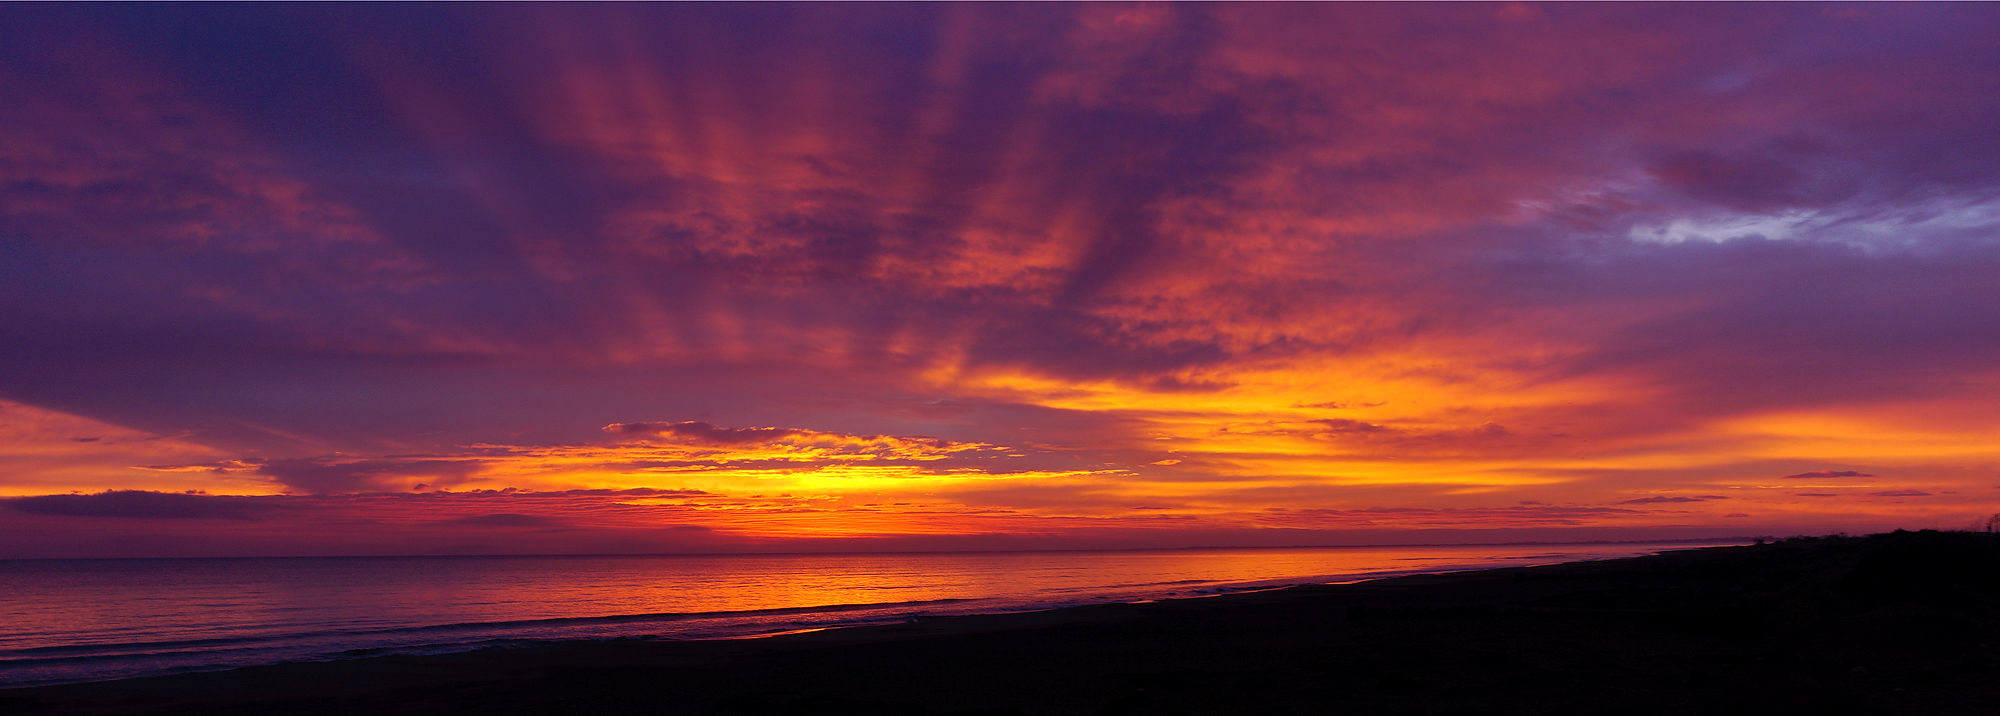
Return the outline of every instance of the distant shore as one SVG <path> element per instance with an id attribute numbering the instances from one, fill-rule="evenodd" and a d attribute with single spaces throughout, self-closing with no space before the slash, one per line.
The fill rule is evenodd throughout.
<path id="1" fill-rule="evenodd" d="M 460 713 L 968 714 L 1483 713 L 2000 713 L 2000 536 L 1967 533 L 1901 532 L 1862 538 L 1822 538 L 1672 552 L 1652 557 L 1411 577 L 1139 604 L 1112 604 L 1019 614 L 949 617 L 751 640 L 702 642 L 626 641 L 571 642 L 433 656 L 401 656 L 254 667 L 232 671 L 0 691 L 0 714 Z"/>

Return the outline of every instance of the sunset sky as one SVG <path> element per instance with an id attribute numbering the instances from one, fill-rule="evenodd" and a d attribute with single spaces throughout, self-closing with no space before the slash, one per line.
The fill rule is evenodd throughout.
<path id="1" fill-rule="evenodd" d="M 1968 527 L 2000 507 L 2000 5 L 1745 5 L 7 5 L 0 16 L 0 557 L 977 549 L 1638 539 Z"/>

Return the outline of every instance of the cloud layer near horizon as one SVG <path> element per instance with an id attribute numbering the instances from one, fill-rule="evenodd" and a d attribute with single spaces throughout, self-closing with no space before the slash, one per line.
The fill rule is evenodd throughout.
<path id="1" fill-rule="evenodd" d="M 695 489 L 744 503 L 714 534 L 856 536 L 926 532 L 1060 536 L 1074 524 L 1198 530 L 1573 526 L 1805 530 L 1951 525 L 2000 509 L 2000 331 L 2000 51 L 1993 7 L 1776 4 L 1772 6 L 990 6 L 24 7 L 1 39 L 0 160 L 0 451 L 0 495 L 190 490 L 332 501 L 389 491 Z M 481 512 L 444 506 L 437 529 L 499 530 L 557 519 L 528 508 Z M 809 497 L 828 517 L 783 517 Z"/>

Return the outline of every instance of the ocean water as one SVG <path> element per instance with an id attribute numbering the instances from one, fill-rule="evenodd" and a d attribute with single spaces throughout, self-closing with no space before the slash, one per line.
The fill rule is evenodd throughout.
<path id="1" fill-rule="evenodd" d="M 0 688 L 165 674 L 288 661 L 338 659 L 389 653 L 433 653 L 565 639 L 653 638 L 688 639 L 742 638 L 813 629 L 896 622 L 924 616 L 1025 611 L 1083 604 L 1201 596 L 1306 583 L 1329 583 L 1395 575 L 1624 557 L 1699 544 L 1572 544 L 1385 548 L 1214 549 L 1138 551 L 793 555 L 44 560 L 0 560 Z"/>

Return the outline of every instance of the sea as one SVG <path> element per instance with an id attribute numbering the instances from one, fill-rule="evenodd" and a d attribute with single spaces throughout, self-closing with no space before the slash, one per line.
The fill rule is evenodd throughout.
<path id="1" fill-rule="evenodd" d="M 963 614 L 1033 611 L 1085 604 L 1192 598 L 1305 584 L 1349 582 L 1390 576 L 1627 557 L 1719 543 L 1348 547 L 955 553 L 162 559 L 0 560 L 0 688 L 140 677 L 275 663 L 517 647 L 558 640 L 747 638 Z"/>

